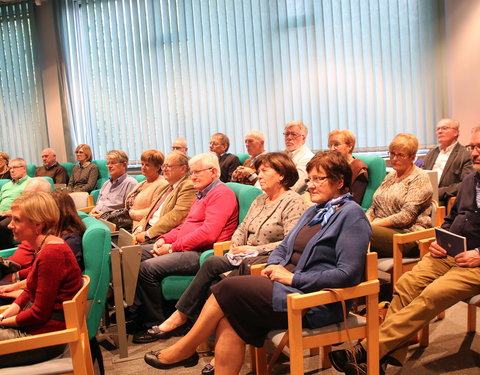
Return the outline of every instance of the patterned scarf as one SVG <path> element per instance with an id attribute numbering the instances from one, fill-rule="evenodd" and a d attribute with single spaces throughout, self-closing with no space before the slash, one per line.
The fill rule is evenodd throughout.
<path id="1" fill-rule="evenodd" d="M 332 199 L 325 204 L 319 204 L 316 206 L 317 210 L 317 213 L 307 225 L 311 226 L 315 225 L 321 222 L 323 228 L 330 218 L 335 212 L 338 207 L 349 200 L 353 200 L 353 196 L 349 193 L 345 194 L 340 196 L 336 198 Z"/>

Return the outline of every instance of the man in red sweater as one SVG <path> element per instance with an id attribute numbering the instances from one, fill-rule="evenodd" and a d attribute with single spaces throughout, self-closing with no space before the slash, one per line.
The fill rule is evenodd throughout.
<path id="1" fill-rule="evenodd" d="M 202 252 L 212 248 L 214 243 L 229 240 L 238 225 L 238 205 L 235 194 L 224 184 L 219 180 L 220 172 L 218 157 L 213 152 L 195 156 L 189 162 L 192 183 L 197 192 L 197 197 L 194 201 L 187 217 L 183 223 L 174 229 L 158 238 L 154 245 L 145 245 L 141 263 L 134 305 L 129 309 L 138 322 L 144 323 L 141 331 L 134 335 L 134 342 L 141 343 L 154 341 L 158 338 L 149 335 L 144 329 L 162 323 L 168 316 L 164 310 L 164 304 L 161 285 L 162 279 L 169 275 L 195 275 L 199 268 L 199 260 Z"/>

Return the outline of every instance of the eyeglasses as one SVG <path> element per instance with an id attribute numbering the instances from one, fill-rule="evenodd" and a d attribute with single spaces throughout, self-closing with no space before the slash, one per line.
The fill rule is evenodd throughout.
<path id="1" fill-rule="evenodd" d="M 106 166 L 107 164 L 107 166 L 121 164 L 121 162 L 117 161 L 113 162 L 107 162 Z"/>
<path id="2" fill-rule="evenodd" d="M 82 151 L 76 151 L 75 154 L 84 154 L 84 152 Z"/>
<path id="3" fill-rule="evenodd" d="M 333 148 L 337 148 L 342 145 L 347 143 L 333 142 L 328 144 L 328 148 L 332 149 Z"/>
<path id="4" fill-rule="evenodd" d="M 213 142 L 213 141 L 208 143 L 210 144 L 208 145 L 212 146 L 216 146 L 221 145 L 221 143 Z"/>
<path id="5" fill-rule="evenodd" d="M 181 150 L 185 149 L 185 147 L 179 146 L 172 146 L 171 149 L 175 151 L 176 150 Z"/>
<path id="6" fill-rule="evenodd" d="M 161 170 L 170 169 L 174 167 L 180 166 L 182 165 L 175 165 L 163 164 L 161 168 L 163 169 Z"/>
<path id="7" fill-rule="evenodd" d="M 315 176 L 311 178 L 306 178 L 305 180 L 305 184 L 313 183 L 315 185 L 321 185 L 330 177 L 326 176 Z"/>
<path id="8" fill-rule="evenodd" d="M 408 158 L 411 155 L 400 153 L 388 152 L 390 159 L 394 159 L 395 158 L 403 160 Z"/>
<path id="9" fill-rule="evenodd" d="M 201 174 L 199 173 L 207 170 L 211 170 L 213 168 L 211 167 L 209 168 L 207 168 L 194 171 L 192 169 L 190 172 L 191 176 L 195 176 L 199 174 Z"/>
<path id="10" fill-rule="evenodd" d="M 454 129 L 454 128 L 447 126 L 441 126 L 436 128 L 436 132 L 443 131 L 448 131 L 450 129 Z"/>
<path id="11" fill-rule="evenodd" d="M 480 153 L 480 144 L 475 144 L 477 145 L 467 145 L 466 148 L 469 152 L 473 152 L 474 150 Z"/>
<path id="12" fill-rule="evenodd" d="M 12 169 L 25 168 L 26 168 L 26 166 L 18 165 L 20 166 L 11 166 L 8 168 Z"/>
<path id="13" fill-rule="evenodd" d="M 289 137 L 290 136 L 294 138 L 298 138 L 298 137 L 302 136 L 302 134 L 293 132 L 285 132 L 282 134 L 286 137 Z"/>

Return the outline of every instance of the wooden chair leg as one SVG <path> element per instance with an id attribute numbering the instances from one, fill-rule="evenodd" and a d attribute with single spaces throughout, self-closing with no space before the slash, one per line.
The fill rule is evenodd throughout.
<path id="1" fill-rule="evenodd" d="M 322 369 L 327 369 L 332 367 L 332 365 L 329 359 L 329 357 L 328 355 L 331 351 L 331 346 L 329 345 L 327 346 L 323 346 L 322 349 L 321 359 L 322 363 Z"/>
<path id="2" fill-rule="evenodd" d="M 427 347 L 429 344 L 429 324 L 428 324 L 418 333 L 419 339 L 419 343 L 420 347 Z"/>
<path id="3" fill-rule="evenodd" d="M 310 356 L 315 356 L 320 354 L 320 348 L 316 347 L 318 348 L 311 348 L 310 351 Z"/>
<path id="4" fill-rule="evenodd" d="M 477 306 L 468 304 L 467 307 L 467 332 L 475 332 L 476 330 L 476 312 Z"/>
<path id="5" fill-rule="evenodd" d="M 252 363 L 255 363 L 255 367 L 256 373 L 258 375 L 268 375 L 267 366 L 266 350 L 265 347 L 259 348 L 258 348 L 251 346 L 252 349 L 253 347 L 253 354 Z"/>

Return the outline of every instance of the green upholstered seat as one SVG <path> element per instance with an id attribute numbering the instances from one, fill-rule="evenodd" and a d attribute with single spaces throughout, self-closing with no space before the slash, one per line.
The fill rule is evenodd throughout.
<path id="1" fill-rule="evenodd" d="M 135 174 L 137 175 L 129 175 L 132 177 L 136 179 L 138 183 L 142 182 L 146 180 L 146 177 L 144 175 L 140 174 L 141 175 Z"/>
<path id="2" fill-rule="evenodd" d="M 104 183 L 108 180 L 109 176 L 107 165 L 107 160 L 103 160 L 99 159 L 101 160 L 94 160 L 91 162 L 98 166 L 98 169 L 99 173 L 97 183 L 95 188 L 100 189 Z"/>
<path id="3" fill-rule="evenodd" d="M 227 183 L 226 185 L 235 193 L 239 206 L 239 223 L 241 223 L 245 217 L 253 201 L 258 195 L 263 194 L 261 190 L 253 186 L 234 183 Z M 175 275 L 167 277 L 162 280 L 162 292 L 165 300 L 178 300 L 194 278 L 196 276 L 188 276 Z M 207 250 L 200 256 L 200 266 L 206 258 L 213 255 L 213 250 Z"/>
<path id="4" fill-rule="evenodd" d="M 367 165 L 368 169 L 368 184 L 361 205 L 364 210 L 366 210 L 371 206 L 373 199 L 373 195 L 384 179 L 386 175 L 386 164 L 384 159 L 376 155 L 368 154 L 356 155 L 355 153 L 354 157 L 360 159 Z"/>
<path id="5" fill-rule="evenodd" d="M 90 193 L 93 197 L 94 203 L 95 205 L 97 201 L 99 196 L 100 189 L 95 189 L 97 190 L 94 190 Z"/>
<path id="6" fill-rule="evenodd" d="M 27 164 L 27 175 L 31 177 L 34 177 L 36 169 L 37 168 L 36 165 L 32 164 Z"/>
<path id="7" fill-rule="evenodd" d="M 248 158 L 250 158 L 250 155 L 243 153 L 238 153 L 240 154 L 236 154 L 236 155 L 239 159 L 242 165 L 243 165 Z"/>
<path id="8" fill-rule="evenodd" d="M 9 179 L 0 179 L 0 190 L 3 186 L 4 185 L 10 181 L 12 180 Z"/>
<path id="9" fill-rule="evenodd" d="M 70 178 L 73 168 L 75 164 L 70 162 L 59 163 L 67 170 L 68 176 Z"/>

